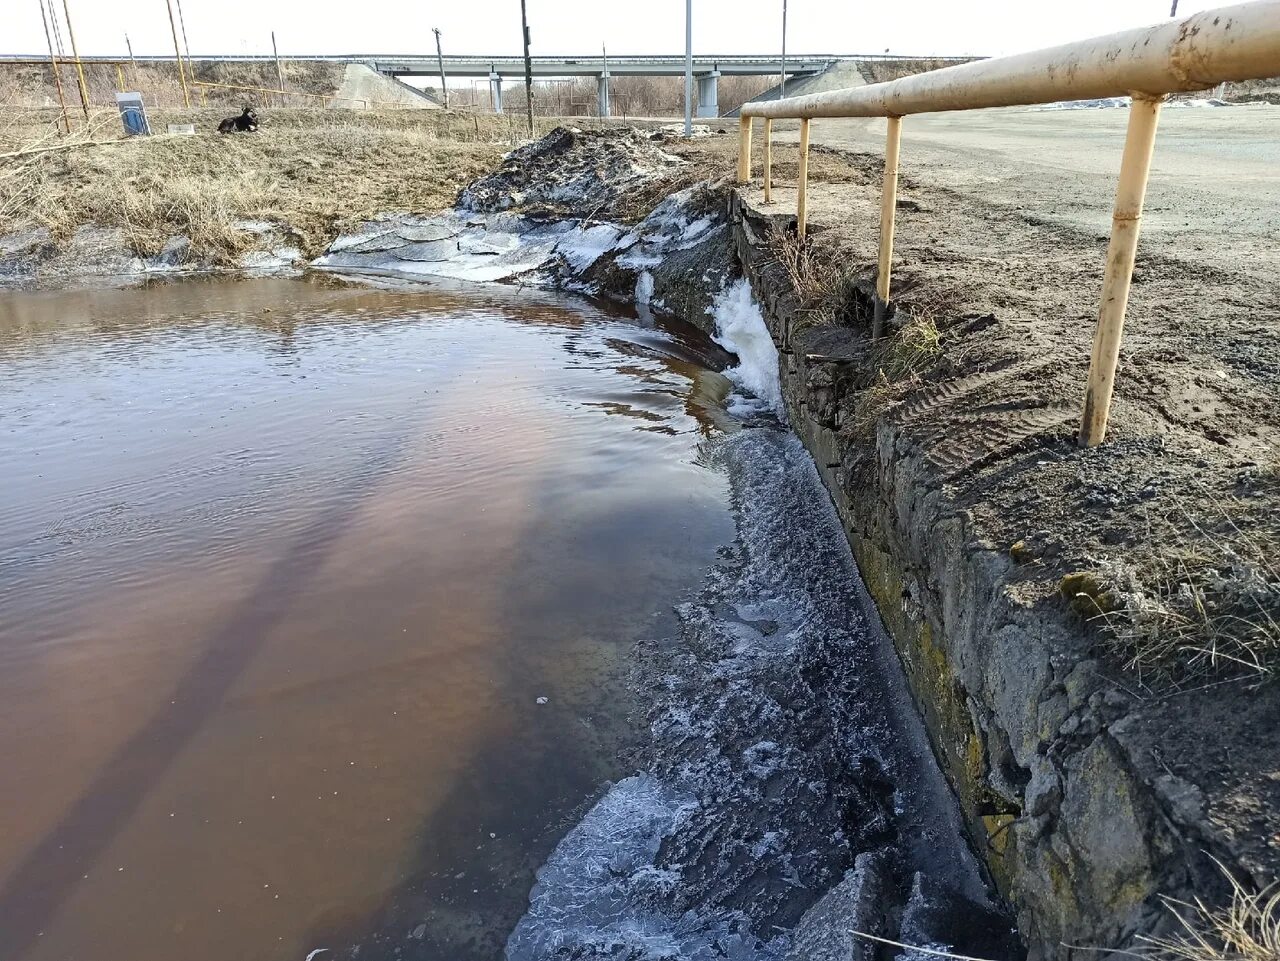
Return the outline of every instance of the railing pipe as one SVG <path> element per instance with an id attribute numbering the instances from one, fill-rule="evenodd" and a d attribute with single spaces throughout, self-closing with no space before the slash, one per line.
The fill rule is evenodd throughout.
<path id="1" fill-rule="evenodd" d="M 1105 435 L 1113 391 L 1142 210 L 1160 106 L 1165 94 L 1209 89 L 1221 83 L 1261 79 L 1280 75 L 1280 0 L 1261 0 L 1201 12 L 1185 19 L 1004 58 L 976 61 L 883 83 L 775 101 L 743 104 L 740 118 L 801 119 L 801 173 L 797 205 L 798 235 L 805 235 L 808 130 L 811 119 L 822 117 L 889 117 L 873 339 L 881 336 L 888 305 L 901 116 L 917 113 L 1004 107 L 1130 95 L 1132 100 L 1092 356 L 1079 442 L 1086 446 L 1101 443 Z M 740 158 L 739 169 L 749 171 L 749 159 Z M 749 152 L 749 127 L 744 144 Z"/>
<path id="2" fill-rule="evenodd" d="M 1108 247 L 1101 302 L 1093 346 L 1079 441 L 1081 446 L 1096 446 L 1105 436 L 1118 363 L 1124 321 L 1140 229 L 1140 224 L 1162 98 L 1136 98 L 1132 101 L 1113 214 L 1112 231 Z"/>
<path id="3" fill-rule="evenodd" d="M 874 307 L 872 340 L 878 340 L 882 335 L 889 301 L 892 257 L 895 227 L 896 201 L 901 133 L 901 117 L 889 117 L 887 121 L 885 163 L 883 178 L 878 269 Z"/>
<path id="4" fill-rule="evenodd" d="M 775 101 L 744 104 L 743 115 L 784 118 L 903 116 L 915 113 L 999 107 L 1121 96 L 1137 91 L 1152 95 L 1208 89 L 1223 81 L 1231 82 L 1280 75 L 1280 0 L 1262 0 L 1205 11 L 1180 20 L 1012 56 L 972 62 L 869 86 L 838 90 Z"/>

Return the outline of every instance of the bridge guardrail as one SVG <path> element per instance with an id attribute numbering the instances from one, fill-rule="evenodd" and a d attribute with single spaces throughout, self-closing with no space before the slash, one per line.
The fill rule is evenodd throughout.
<path id="1" fill-rule="evenodd" d="M 1261 0 L 1201 12 L 1187 18 L 1018 55 L 977 61 L 877 84 L 741 106 L 738 182 L 751 181 L 752 118 L 763 118 L 765 203 L 772 202 L 772 120 L 800 119 L 800 159 L 797 198 L 797 230 L 802 241 L 806 233 L 808 151 L 812 118 L 884 117 L 888 120 L 872 340 L 882 337 L 889 299 L 902 117 L 918 113 L 1032 105 L 1062 101 L 1131 96 L 1131 101 L 1079 437 L 1081 446 L 1093 446 L 1104 440 L 1113 392 L 1145 193 L 1161 106 L 1167 94 L 1209 89 L 1218 84 L 1280 76 L 1280 0 Z"/>

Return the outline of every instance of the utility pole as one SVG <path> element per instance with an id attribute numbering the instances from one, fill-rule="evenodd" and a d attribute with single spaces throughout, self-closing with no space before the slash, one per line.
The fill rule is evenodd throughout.
<path id="1" fill-rule="evenodd" d="M 441 87 L 442 105 L 444 109 L 448 109 L 448 95 L 445 72 L 443 62 L 441 44 L 441 32 L 439 28 L 433 28 L 437 49 L 437 56 Z"/>
<path id="2" fill-rule="evenodd" d="M 782 42 L 780 72 L 780 99 L 786 97 L 786 38 L 787 16 L 787 0 L 783 0 L 782 7 Z"/>
<path id="3" fill-rule="evenodd" d="M 274 29 L 271 33 L 279 90 L 281 94 L 282 104 L 283 106 L 285 91 L 285 81 L 282 64 L 278 50 Z"/>
<path id="4" fill-rule="evenodd" d="M 194 82 L 195 78 L 195 72 L 192 64 L 189 45 L 186 32 L 184 15 L 181 0 L 175 0 L 177 6 L 179 22 L 185 51 L 188 77 Z"/>
<path id="5" fill-rule="evenodd" d="M 1170 17 L 1176 17 L 1177 13 L 1177 9 L 1179 0 L 1172 0 L 1172 3 L 1170 13 Z"/>
<path id="6" fill-rule="evenodd" d="M 166 0 L 171 28 L 171 32 L 174 43 L 180 82 L 184 100 L 185 107 L 188 111 L 191 107 L 191 103 L 181 51 L 179 46 L 177 29 L 171 0 Z"/>
<path id="7" fill-rule="evenodd" d="M 692 0 L 686 0 L 686 47 L 685 92 L 685 108 L 684 135 L 689 139 L 692 135 L 693 91 L 692 60 Z"/>
<path id="8" fill-rule="evenodd" d="M 49 25 L 49 19 L 44 0 L 39 0 L 42 14 L 43 23 L 50 55 L 50 62 L 61 107 L 62 119 L 67 134 L 71 133 L 71 128 L 60 74 L 60 70 Z"/>
<path id="9" fill-rule="evenodd" d="M 527 102 L 527 113 L 529 137 L 532 139 L 535 135 L 533 107 L 532 74 L 530 51 L 530 33 L 527 20 L 526 0 L 521 0 L 521 7 L 523 34 L 525 74 Z"/>
<path id="10" fill-rule="evenodd" d="M 63 0 L 63 6 L 67 24 L 68 34 L 76 64 L 79 89 L 85 120 L 89 120 L 88 95 L 83 66 L 79 56 L 69 11 L 68 0 Z"/>

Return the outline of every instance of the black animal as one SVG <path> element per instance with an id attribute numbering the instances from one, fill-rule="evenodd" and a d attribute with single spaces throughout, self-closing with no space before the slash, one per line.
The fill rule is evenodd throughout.
<path id="1" fill-rule="evenodd" d="M 218 126 L 218 133 L 251 132 L 258 131 L 258 118 L 256 113 L 247 105 L 241 115 L 224 119 Z"/>

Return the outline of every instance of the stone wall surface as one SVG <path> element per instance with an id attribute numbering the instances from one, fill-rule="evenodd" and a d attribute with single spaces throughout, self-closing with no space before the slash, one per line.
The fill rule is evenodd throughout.
<path id="1" fill-rule="evenodd" d="M 1207 854 L 1230 858 L 1230 844 L 1207 823 L 1198 789 L 1153 763 L 1140 702 L 1091 653 L 1085 629 L 1066 613 L 1056 620 L 1020 602 L 1008 586 L 1015 563 L 1007 551 L 978 539 L 967 513 L 950 498 L 938 468 L 926 455 L 928 433 L 912 428 L 928 401 L 908 401 L 897 415 L 880 419 L 872 440 L 842 429 L 833 393 L 843 352 L 859 349 L 857 341 L 830 329 L 798 326 L 798 303 L 789 276 L 766 250 L 771 218 L 734 197 L 732 215 L 736 254 L 751 281 L 779 351 L 783 393 L 792 425 L 810 451 L 837 508 L 862 573 L 905 667 L 937 753 L 958 795 L 971 834 L 1000 890 L 1014 908 L 1032 958 L 1066 959 L 1074 947 L 1130 948 L 1136 935 L 1164 929 L 1172 919 L 1159 898 L 1203 896 L 1222 883 Z"/>

